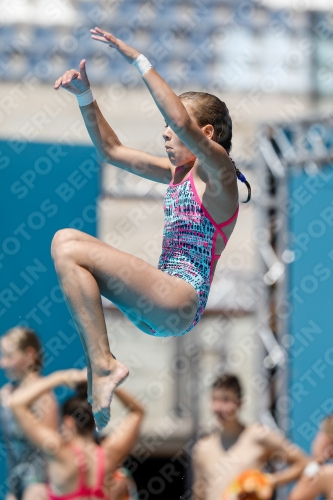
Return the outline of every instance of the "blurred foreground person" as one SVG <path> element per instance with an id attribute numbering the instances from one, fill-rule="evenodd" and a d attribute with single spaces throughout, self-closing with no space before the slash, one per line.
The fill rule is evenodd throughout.
<path id="1" fill-rule="evenodd" d="M 258 479 L 254 476 L 270 462 L 289 463 L 290 467 L 272 474 L 266 474 L 263 483 L 261 496 L 247 495 L 240 493 L 231 497 L 246 500 L 260 498 L 267 499 L 271 498 L 274 488 L 294 480 L 299 477 L 306 463 L 306 458 L 298 448 L 288 441 L 279 433 L 271 430 L 258 423 L 245 426 L 238 420 L 238 412 L 242 403 L 242 389 L 236 376 L 229 374 L 225 374 L 213 383 L 211 397 L 211 406 L 218 423 L 218 429 L 210 435 L 199 440 L 194 448 L 193 461 L 194 473 L 193 500 L 221 500 L 221 498 L 228 498 L 228 491 L 232 485 L 238 483 L 242 473 L 251 471 L 253 478 L 253 493 L 257 490 Z"/>
<path id="2" fill-rule="evenodd" d="M 41 349 L 41 343 L 35 331 L 24 327 L 16 327 L 7 331 L 1 338 L 0 344 L 1 352 L 0 365 L 9 381 L 0 391 L 0 421 L 2 434 L 7 453 L 7 474 L 6 485 L 8 489 L 7 500 L 36 500 L 36 498 L 46 498 L 45 486 L 46 476 L 46 463 L 42 451 L 28 440 L 18 425 L 8 404 L 9 397 L 19 390 L 25 390 L 32 384 L 41 379 L 40 372 L 43 364 Z M 55 432 L 58 425 L 57 402 L 49 389 L 35 399 L 29 410 L 34 414 L 35 422 Z"/>
<path id="3" fill-rule="evenodd" d="M 85 371 L 77 370 L 68 370 L 55 372 L 31 385 L 24 390 L 17 390 L 11 399 L 10 406 L 23 432 L 31 442 L 45 453 L 47 463 L 48 479 L 47 491 L 49 500 L 87 499 L 93 499 L 97 498 L 106 500 L 129 499 L 129 481 L 127 477 L 119 477 L 119 471 L 115 478 L 115 473 L 119 466 L 128 455 L 137 441 L 139 429 L 144 415 L 144 411 L 141 405 L 125 389 L 117 389 L 115 393 L 117 397 L 129 411 L 115 431 L 104 439 L 101 445 L 97 445 L 94 438 L 94 420 L 91 408 L 87 400 L 87 375 Z M 41 424 L 37 424 L 34 414 L 30 409 L 31 404 L 43 394 L 61 385 L 77 387 L 77 395 L 68 399 L 62 406 L 62 424 L 60 433 Z"/>
<path id="4" fill-rule="evenodd" d="M 289 496 L 288 500 L 314 500 L 321 495 L 329 500 L 333 500 L 333 464 L 325 463 L 333 457 L 333 414 L 324 420 L 319 431 L 316 436 L 311 446 L 313 459 L 309 462 L 305 468 L 301 478 Z"/>

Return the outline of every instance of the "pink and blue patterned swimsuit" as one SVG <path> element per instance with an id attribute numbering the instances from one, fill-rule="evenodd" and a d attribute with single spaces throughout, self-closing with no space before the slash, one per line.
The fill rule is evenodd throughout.
<path id="1" fill-rule="evenodd" d="M 179 277 L 192 285 L 198 293 L 198 307 L 195 318 L 189 328 L 180 335 L 182 335 L 190 331 L 199 321 L 206 307 L 212 279 L 215 261 L 219 259 L 220 255 L 215 254 L 216 241 L 220 233 L 226 246 L 228 239 L 222 228 L 230 224 L 238 217 L 238 207 L 235 213 L 228 221 L 217 224 L 202 204 L 195 187 L 191 170 L 189 177 L 175 185 L 172 180 L 165 194 L 164 205 L 165 222 L 163 235 L 162 252 L 159 261 L 158 268 L 170 275 Z M 153 336 L 166 336 L 166 332 L 162 333 L 153 330 Z"/>

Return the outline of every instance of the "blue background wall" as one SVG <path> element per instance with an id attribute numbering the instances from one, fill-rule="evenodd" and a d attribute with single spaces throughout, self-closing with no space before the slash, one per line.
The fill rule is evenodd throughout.
<path id="1" fill-rule="evenodd" d="M 289 333 L 292 337 L 293 344 L 289 352 L 290 370 L 291 439 L 309 451 L 311 442 L 318 428 L 319 422 L 328 414 L 333 412 L 333 168 L 327 166 L 313 176 L 309 176 L 303 171 L 291 171 L 289 182 L 290 201 L 288 207 L 292 245 L 296 257 L 289 270 L 289 308 L 283 310 L 289 317 Z"/>
<path id="2" fill-rule="evenodd" d="M 50 253 L 50 247 L 53 235 L 60 228 L 73 227 L 96 236 L 96 200 L 99 189 L 99 162 L 95 150 L 91 147 L 50 144 L 0 142 L 0 301 L 0 334 L 18 324 L 29 325 L 39 333 L 45 348 L 45 374 L 58 369 L 85 366 L 85 361 L 80 341 L 65 304 L 58 283 Z M 5 451 L 2 446 L 0 453 L 0 499 L 5 487 Z M 67 388 L 57 391 L 58 398 L 63 399 L 68 393 Z M 0 372 L 0 386 L 5 382 L 4 373 Z"/>

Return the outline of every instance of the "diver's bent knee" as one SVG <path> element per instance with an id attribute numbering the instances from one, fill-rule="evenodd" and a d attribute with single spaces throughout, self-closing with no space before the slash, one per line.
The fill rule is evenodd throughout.
<path id="1" fill-rule="evenodd" d="M 61 270 L 64 264 L 67 268 L 68 262 L 76 262 L 76 257 L 78 253 L 78 242 L 74 240 L 68 240 L 57 244 L 54 248 L 54 250 L 52 255 L 55 266 L 57 270 Z"/>
<path id="2" fill-rule="evenodd" d="M 81 233 L 78 230 L 69 228 L 64 228 L 66 229 L 61 229 L 56 232 L 52 240 L 51 247 L 51 255 L 54 261 L 56 259 L 55 258 L 58 253 L 59 247 L 63 245 L 63 244 L 77 239 L 77 233 Z"/>

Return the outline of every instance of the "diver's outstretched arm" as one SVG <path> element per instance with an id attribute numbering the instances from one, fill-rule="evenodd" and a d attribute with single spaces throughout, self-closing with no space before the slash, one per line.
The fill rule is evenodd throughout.
<path id="1" fill-rule="evenodd" d="M 87 105 L 80 106 L 81 111 L 87 130 L 96 149 L 100 156 L 105 162 L 145 178 L 158 182 L 168 184 L 172 178 L 172 166 L 168 158 L 158 157 L 145 152 L 127 147 L 122 144 L 114 131 L 102 114 L 95 99 L 94 101 Z M 86 61 L 82 60 L 79 66 L 79 70 L 73 69 L 65 72 L 60 78 L 56 80 L 54 87 L 56 91 L 61 87 L 76 95 L 84 94 L 90 90 L 90 84 L 86 70 Z"/>

